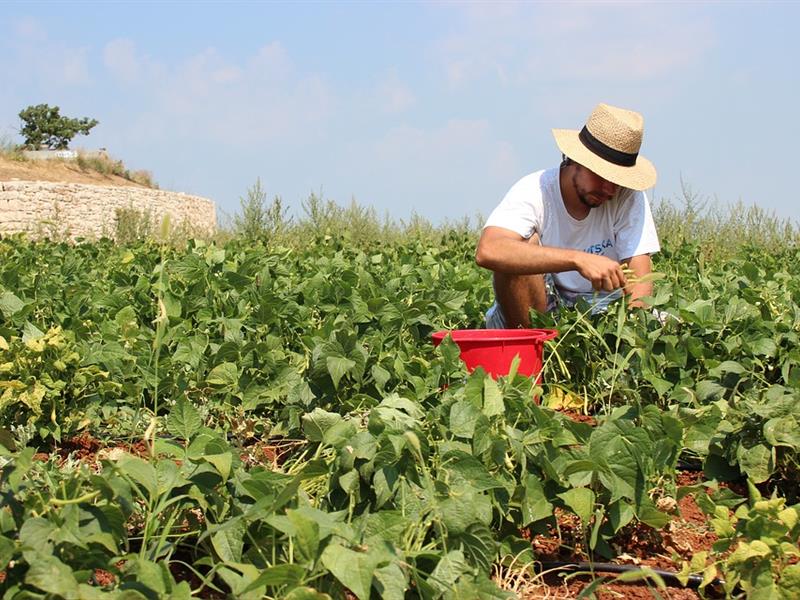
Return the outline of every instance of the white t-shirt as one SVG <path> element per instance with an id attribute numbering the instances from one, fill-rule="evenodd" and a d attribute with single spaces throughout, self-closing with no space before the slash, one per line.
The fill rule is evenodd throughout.
<path id="1" fill-rule="evenodd" d="M 557 167 L 527 175 L 513 185 L 501 202 L 490 215 L 484 227 L 495 226 L 511 230 L 526 238 L 537 232 L 543 246 L 580 250 L 605 256 L 617 261 L 640 255 L 659 252 L 660 246 L 648 200 L 644 192 L 621 188 L 615 198 L 591 209 L 587 217 L 581 220 L 576 219 L 567 212 L 561 193 L 559 178 L 560 169 Z M 552 274 L 560 294 L 571 304 L 580 296 L 597 299 L 590 282 L 575 271 Z"/>

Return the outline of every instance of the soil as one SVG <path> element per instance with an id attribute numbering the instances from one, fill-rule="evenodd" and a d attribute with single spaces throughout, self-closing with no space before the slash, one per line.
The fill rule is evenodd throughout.
<path id="1" fill-rule="evenodd" d="M 709 527 L 706 517 L 696 504 L 694 497 L 690 493 L 675 504 L 672 520 L 659 531 L 639 522 L 626 527 L 610 542 L 617 556 L 611 563 L 647 567 L 672 572 L 680 572 L 682 560 L 689 560 L 697 551 L 710 550 L 717 537 Z M 531 544 L 538 559 L 544 562 L 593 562 L 585 546 L 584 535 L 579 519 L 574 514 L 556 509 L 557 529 L 551 528 L 544 534 L 530 535 Z M 522 600 L 576 598 L 595 579 L 590 575 L 578 575 L 553 569 L 534 578 L 514 590 Z M 634 600 L 660 598 L 674 600 L 696 600 L 702 597 L 694 590 L 666 582 L 667 589 L 657 589 L 654 584 L 645 582 L 615 583 L 613 574 L 597 572 L 597 576 L 607 580 L 595 590 L 597 598 L 604 600 L 630 599 Z M 678 474 L 677 483 L 680 487 L 702 482 L 702 473 L 684 473 Z M 596 562 L 610 562 L 597 557 Z"/>
<path id="2" fill-rule="evenodd" d="M 266 466 L 274 470 L 279 468 L 294 451 L 304 446 L 306 442 L 302 440 L 295 440 L 277 438 L 264 441 L 256 441 L 244 447 L 239 456 L 246 466 Z"/>
<path id="3" fill-rule="evenodd" d="M 24 181 L 39 181 L 87 184 L 105 186 L 147 187 L 119 176 L 81 169 L 76 162 L 62 159 L 42 160 L 12 160 L 0 154 L 0 182 L 17 180 Z"/>
<path id="4" fill-rule="evenodd" d="M 44 462 L 57 455 L 59 464 L 63 464 L 68 459 L 76 460 L 95 468 L 99 468 L 99 459 L 108 457 L 118 451 L 123 451 L 141 457 L 149 456 L 149 451 L 145 442 L 141 440 L 133 443 L 118 443 L 112 446 L 105 446 L 98 440 L 85 432 L 80 435 L 68 438 L 49 452 L 39 452 L 33 455 L 33 459 Z"/>
<path id="5" fill-rule="evenodd" d="M 569 418 L 573 421 L 579 423 L 585 423 L 593 427 L 597 425 L 597 419 L 592 415 L 587 415 L 574 410 L 568 409 L 563 409 L 558 411 Z"/>

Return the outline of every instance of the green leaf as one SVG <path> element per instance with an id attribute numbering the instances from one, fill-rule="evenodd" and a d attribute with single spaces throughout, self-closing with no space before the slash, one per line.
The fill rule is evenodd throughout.
<path id="1" fill-rule="evenodd" d="M 181 314 L 181 299 L 166 291 L 163 296 L 163 301 L 167 316 L 170 318 L 180 318 Z"/>
<path id="2" fill-rule="evenodd" d="M 653 582 L 661 589 L 666 589 L 666 585 L 662 577 L 658 573 L 647 567 L 643 567 L 639 569 L 620 574 L 615 579 L 615 581 L 628 582 L 634 582 L 644 580 L 649 580 Z"/>
<path id="3" fill-rule="evenodd" d="M 444 466 L 454 477 L 454 481 L 459 480 L 465 484 L 478 491 L 484 491 L 492 489 L 501 489 L 505 487 L 503 483 L 491 475 L 485 466 L 475 457 L 465 452 L 456 451 L 446 453 L 443 457 Z"/>
<path id="4" fill-rule="evenodd" d="M 239 375 L 237 367 L 234 363 L 228 362 L 223 362 L 212 369 L 206 378 L 207 382 L 212 385 L 217 385 L 232 388 L 236 387 L 238 385 Z"/>
<path id="5" fill-rule="evenodd" d="M 482 412 L 488 417 L 503 414 L 505 410 L 505 407 L 502 394 L 498 385 L 491 377 L 486 377 L 484 380 L 483 407 Z"/>
<path id="6" fill-rule="evenodd" d="M 746 368 L 736 361 L 727 360 L 722 362 L 716 367 L 709 370 L 709 374 L 714 377 L 721 377 L 727 373 L 732 373 L 740 375 L 746 372 Z"/>
<path id="7" fill-rule="evenodd" d="M 28 571 L 25 576 L 25 582 L 45 592 L 68 598 L 78 598 L 78 583 L 74 576 L 71 568 L 53 556 L 44 556 L 40 555 L 29 563 Z"/>
<path id="8" fill-rule="evenodd" d="M 26 519 L 20 528 L 19 533 L 19 540 L 24 548 L 30 548 L 42 554 L 49 554 L 52 550 L 51 536 L 57 532 L 57 526 L 48 520 L 41 517 L 32 517 Z"/>
<path id="9" fill-rule="evenodd" d="M 33 324 L 27 321 L 23 327 L 22 341 L 25 342 L 42 338 L 45 334 Z"/>
<path id="10" fill-rule="evenodd" d="M 279 564 L 274 566 L 265 568 L 259 576 L 241 592 L 245 593 L 253 591 L 263 586 L 272 587 L 276 587 L 290 585 L 299 585 L 306 573 L 306 567 L 296 564 Z"/>
<path id="11" fill-rule="evenodd" d="M 631 521 L 635 515 L 633 507 L 630 503 L 623 500 L 619 500 L 608 507 L 608 515 L 609 521 L 615 533 L 617 532 Z"/>
<path id="12" fill-rule="evenodd" d="M 406 592 L 409 588 L 405 574 L 396 561 L 379 568 L 375 572 L 375 587 L 381 600 L 404 600 Z"/>
<path id="13" fill-rule="evenodd" d="M 702 402 L 709 402 L 713 400 L 721 398 L 725 392 L 725 388 L 717 383 L 709 380 L 700 380 L 695 385 L 695 392 L 698 398 Z"/>
<path id="14" fill-rule="evenodd" d="M 673 383 L 657 376 L 648 371 L 645 375 L 647 380 L 653 387 L 659 396 L 662 397 L 668 394 L 673 389 L 674 385 Z"/>
<path id="15" fill-rule="evenodd" d="M 188 441 L 193 435 L 199 431 L 202 426 L 202 421 L 199 413 L 192 403 L 184 397 L 180 397 L 171 411 L 167 419 L 167 430 L 173 435 L 181 439 Z"/>
<path id="16" fill-rule="evenodd" d="M 659 529 L 667 525 L 671 519 L 669 515 L 658 510 L 649 499 L 641 502 L 639 506 L 636 509 L 637 518 L 644 523 L 655 529 Z"/>
<path id="17" fill-rule="evenodd" d="M 778 584 L 779 589 L 785 600 L 800 598 L 800 564 L 793 564 L 785 567 L 782 570 Z"/>
<path id="18" fill-rule="evenodd" d="M 24 307 L 24 303 L 14 294 L 8 291 L 1 294 L 0 297 L 0 312 L 2 312 L 4 317 L 8 319 L 18 312 Z"/>
<path id="19" fill-rule="evenodd" d="M 451 593 L 444 596 L 447 600 L 457 600 L 478 598 L 482 600 L 513 600 L 519 598 L 517 594 L 500 589 L 495 582 L 487 577 L 461 577 L 457 582 Z"/>
<path id="20" fill-rule="evenodd" d="M 231 452 L 223 452 L 225 453 L 213 454 L 207 454 L 203 456 L 203 459 L 212 464 L 217 471 L 222 477 L 223 481 L 227 481 L 229 477 L 233 461 L 233 456 Z"/>
<path id="21" fill-rule="evenodd" d="M 558 495 L 571 510 L 581 519 L 582 523 L 587 524 L 591 517 L 594 510 L 595 494 L 592 490 L 584 487 L 570 489 Z"/>
<path id="22" fill-rule="evenodd" d="M 441 592 L 445 592 L 452 588 L 461 575 L 469 572 L 469 566 L 462 551 L 458 550 L 451 550 L 440 559 L 427 581 L 433 587 Z"/>
<path id="23" fill-rule="evenodd" d="M 9 562 L 13 557 L 16 551 L 16 544 L 8 538 L 0 534 L 0 571 L 5 570 L 5 569 Z"/>
<path id="24" fill-rule="evenodd" d="M 294 527 L 294 546 L 301 558 L 310 563 L 316 561 L 320 542 L 320 526 L 315 520 L 304 514 L 298 511 L 287 511 L 287 517 Z"/>
<path id="25" fill-rule="evenodd" d="M 356 362 L 348 358 L 341 356 L 328 356 L 326 359 L 326 364 L 328 372 L 330 375 L 335 388 L 338 389 L 339 383 L 343 376 L 349 372 L 356 366 Z"/>
<path id="26" fill-rule="evenodd" d="M 765 423 L 763 429 L 765 440 L 770 444 L 774 446 L 787 446 L 796 450 L 800 450 L 800 427 L 795 419 L 789 416 L 772 418 Z"/>
<path id="27" fill-rule="evenodd" d="M 754 483 L 760 483 L 766 481 L 770 476 L 774 469 L 773 457 L 771 449 L 761 443 L 750 448 L 739 446 L 737 450 L 737 456 L 740 467 Z"/>
<path id="28" fill-rule="evenodd" d="M 327 594 L 318 591 L 310 587 L 296 587 L 283 598 L 283 600 L 331 600 L 331 597 Z"/>
<path id="29" fill-rule="evenodd" d="M 472 524 L 478 522 L 489 522 L 491 518 L 491 504 L 487 496 L 477 493 L 471 488 L 464 486 L 460 486 L 457 491 L 447 498 L 439 502 L 439 512 L 443 524 L 449 533 L 458 534 L 464 531 Z"/>
<path id="30" fill-rule="evenodd" d="M 324 567 L 330 571 L 343 585 L 354 593 L 359 600 L 368 600 L 370 596 L 370 589 L 374 572 L 379 562 L 379 558 L 367 552 L 357 552 L 335 543 L 331 543 L 326 547 L 321 556 L 321 561 Z"/>
<path id="31" fill-rule="evenodd" d="M 302 423 L 303 431 L 309 441 L 316 442 L 322 442 L 325 434 L 335 426 L 343 421 L 342 416 L 337 413 L 329 412 L 317 407 L 313 412 L 307 414 L 302 417 Z"/>
<path id="32" fill-rule="evenodd" d="M 447 335 L 438 347 L 438 350 L 442 355 L 444 359 L 446 368 L 450 371 L 463 367 L 463 364 L 460 360 L 460 355 L 461 351 L 458 345 L 453 341 L 451 336 Z"/>
<path id="33" fill-rule="evenodd" d="M 552 503 L 548 500 L 541 482 L 538 478 L 532 475 L 525 476 L 524 497 L 521 504 L 523 525 L 528 525 L 553 514 L 553 508 Z"/>
<path id="34" fill-rule="evenodd" d="M 157 494 L 158 484 L 156 472 L 152 465 L 138 457 L 125 454 L 117 463 L 117 467 L 122 474 L 130 478 L 135 482 L 139 484 L 147 491 L 149 498 L 154 498 Z"/>
<path id="35" fill-rule="evenodd" d="M 131 357 L 122 346 L 117 342 L 109 342 L 93 344 L 90 349 L 84 360 L 85 364 L 93 364 L 102 365 L 106 368 L 114 368 L 123 369 L 125 361 Z"/>
<path id="36" fill-rule="evenodd" d="M 487 526 L 481 523 L 474 523 L 468 527 L 466 531 L 454 538 L 460 545 L 461 549 L 468 561 L 486 573 L 490 572 L 496 557 L 497 551 L 497 547 L 492 530 Z"/>
<path id="37" fill-rule="evenodd" d="M 747 342 L 746 345 L 754 355 L 761 356 L 768 356 L 770 357 L 775 356 L 778 348 L 776 344 L 772 339 L 765 337 L 761 337 Z"/>
<path id="38" fill-rule="evenodd" d="M 161 565 L 146 559 L 139 557 L 132 561 L 133 570 L 136 574 L 138 582 L 145 586 L 160 597 L 166 597 L 168 593 L 168 582 L 171 577 L 164 570 Z"/>
<path id="39" fill-rule="evenodd" d="M 244 542 L 244 537 L 246 530 L 246 523 L 240 518 L 236 517 L 227 521 L 223 524 L 222 528 L 213 533 L 211 537 L 213 547 L 219 556 L 224 562 L 231 563 L 237 563 L 241 561 Z"/>
<path id="40" fill-rule="evenodd" d="M 196 335 L 192 337 L 179 340 L 175 351 L 172 357 L 173 362 L 182 363 L 186 364 L 197 370 L 199 366 L 208 343 L 205 336 Z"/>
<path id="41" fill-rule="evenodd" d="M 472 438 L 477 420 L 481 413 L 475 407 L 472 403 L 466 400 L 459 400 L 452 405 L 450 411 L 450 431 L 454 436 L 468 439 Z"/>
<path id="42" fill-rule="evenodd" d="M 379 390 L 382 390 L 390 379 L 391 375 L 388 371 L 378 364 L 372 365 L 371 372 L 372 376 L 375 381 L 376 385 Z"/>
<path id="43" fill-rule="evenodd" d="M 619 419 L 602 424 L 591 433 L 589 444 L 589 452 L 592 460 L 606 468 L 600 470 L 600 478 L 604 485 L 612 492 L 610 502 L 614 502 L 623 496 L 633 500 L 638 482 L 642 475 L 641 466 L 651 459 L 653 452 L 652 443 L 646 431 L 628 420 Z"/>

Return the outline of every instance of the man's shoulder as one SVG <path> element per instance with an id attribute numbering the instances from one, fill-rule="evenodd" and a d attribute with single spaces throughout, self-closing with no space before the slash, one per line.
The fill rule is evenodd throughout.
<path id="1" fill-rule="evenodd" d="M 555 168 L 541 169 L 528 174 L 521 178 L 518 183 L 523 181 L 528 183 L 539 182 L 543 182 L 548 183 L 554 180 L 559 170 L 556 166 Z"/>
<path id="2" fill-rule="evenodd" d="M 528 174 L 522 177 L 512 186 L 511 190 L 516 193 L 522 193 L 526 195 L 533 194 L 544 196 L 548 196 L 552 194 L 555 185 L 557 185 L 558 177 L 557 179 L 558 168 L 546 169 L 536 171 Z"/>
<path id="3" fill-rule="evenodd" d="M 624 188 L 620 192 L 615 202 L 609 202 L 604 205 L 613 214 L 620 216 L 630 212 L 641 212 L 644 207 L 648 205 L 648 201 L 645 192 Z"/>
<path id="4" fill-rule="evenodd" d="M 491 213 L 484 226 L 497 226 L 514 231 L 525 237 L 529 237 L 532 232 L 541 232 L 546 212 L 545 205 L 551 195 L 549 179 L 553 176 L 550 170 L 539 170 L 524 176 L 515 182 L 505 195 L 500 203 Z"/>

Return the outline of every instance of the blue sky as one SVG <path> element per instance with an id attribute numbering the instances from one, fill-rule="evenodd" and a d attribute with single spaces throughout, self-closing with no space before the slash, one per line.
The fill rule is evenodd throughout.
<path id="1" fill-rule="evenodd" d="M 631 2 L 462 2 L 113 2 L 0 2 L 0 135 L 18 141 L 19 111 L 30 104 L 57 104 L 66 116 L 97 118 L 100 123 L 88 137 L 75 138 L 72 147 L 105 148 L 132 169 L 149 169 L 161 187 L 211 198 L 230 215 L 258 177 L 270 196 L 279 195 L 296 213 L 311 191 L 345 205 L 353 199 L 400 220 L 416 213 L 436 222 L 488 214 L 517 179 L 532 171 L 556 165 L 560 157 L 550 132 L 551 128 L 580 128 L 598 101 L 642 111 L 646 121 L 642 153 L 655 163 L 660 175 L 651 199 L 679 201 L 683 181 L 700 197 L 725 203 L 741 200 L 795 220 L 799 214 L 793 172 L 800 131 L 800 42 L 796 32 L 800 2 L 635 3 Z"/>

